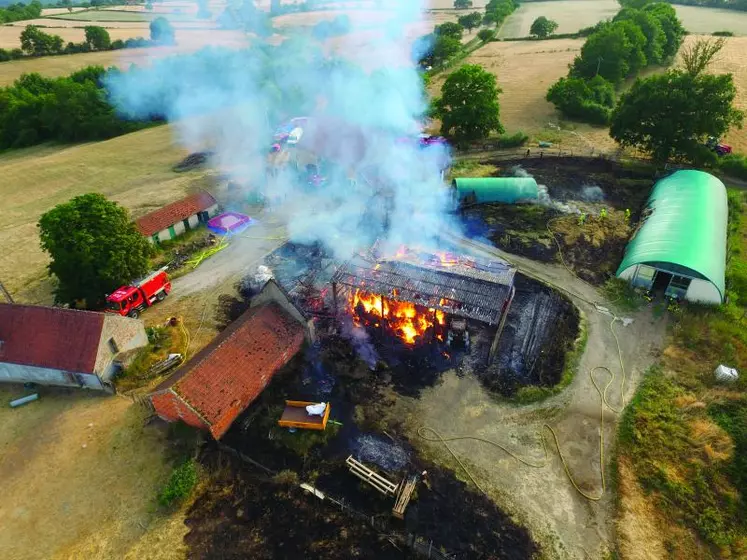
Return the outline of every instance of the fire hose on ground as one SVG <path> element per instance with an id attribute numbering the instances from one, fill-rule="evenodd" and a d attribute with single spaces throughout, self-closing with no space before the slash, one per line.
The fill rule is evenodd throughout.
<path id="1" fill-rule="evenodd" d="M 562 290 L 592 306 L 601 313 L 609 313 L 612 317 L 609 327 L 615 340 L 622 375 L 621 386 L 621 404 L 619 409 L 611 406 L 607 398 L 607 391 L 616 378 L 615 374 L 607 366 L 596 366 L 589 370 L 589 376 L 600 397 L 599 457 L 600 461 L 601 489 L 599 495 L 591 495 L 580 488 L 573 477 L 560 445 L 556 431 L 548 423 L 543 423 L 538 435 L 544 451 L 544 459 L 539 463 L 534 463 L 519 456 L 502 444 L 488 439 L 475 436 L 459 436 L 445 437 L 435 429 L 422 425 L 416 432 L 425 441 L 443 444 L 473 484 L 484 494 L 489 497 L 488 493 L 479 483 L 449 444 L 449 442 L 464 440 L 476 441 L 496 447 L 524 465 L 533 468 L 543 468 L 549 464 L 545 431 L 551 433 L 566 475 L 575 490 L 583 497 L 591 501 L 600 501 L 606 491 L 606 482 L 604 460 L 604 417 L 605 407 L 617 415 L 625 409 L 625 394 L 626 374 L 619 339 L 614 328 L 615 322 L 621 320 L 613 312 L 600 309 L 600 305 L 585 298 L 567 289 L 528 273 L 539 281 Z M 562 264 L 572 275 L 593 288 L 590 284 L 578 276 L 565 262 L 560 244 L 550 226 L 552 219 L 547 224 L 547 228 L 556 244 Z M 597 370 L 606 371 L 609 375 L 609 380 L 603 389 L 598 385 L 595 376 Z"/>

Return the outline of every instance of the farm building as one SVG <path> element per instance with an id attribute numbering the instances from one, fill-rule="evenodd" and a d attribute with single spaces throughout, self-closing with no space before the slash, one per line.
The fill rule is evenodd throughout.
<path id="1" fill-rule="evenodd" d="M 703 303 L 718 304 L 723 303 L 725 292 L 725 274 L 728 206 L 725 186 L 719 179 L 705 172 L 690 170 L 678 171 L 656 183 L 642 215 L 641 222 L 627 246 L 623 260 L 617 271 L 617 277 L 628 280 L 635 286 L 662 292 L 667 296 Z"/>
<path id="2" fill-rule="evenodd" d="M 145 215 L 136 220 L 136 225 L 140 232 L 154 243 L 171 240 L 202 223 L 206 222 L 217 213 L 218 205 L 213 196 L 205 191 L 200 191 Z"/>
<path id="3" fill-rule="evenodd" d="M 117 315 L 58 308 L 10 304 L 0 304 L 0 381 L 18 383 L 30 382 L 42 385 L 77 387 L 108 391 L 112 389 L 110 380 L 119 369 L 128 352 L 147 345 L 148 341 L 142 322 Z"/>
<path id="4" fill-rule="evenodd" d="M 452 180 L 453 195 L 460 205 L 487 203 L 502 203 L 511 204 L 523 201 L 531 201 L 536 202 L 539 196 L 539 189 L 535 179 L 530 177 L 490 177 L 486 178 L 457 178 Z"/>
<path id="5" fill-rule="evenodd" d="M 191 426 L 207 430 L 217 439 L 223 436 L 237 417 L 260 395 L 271 379 L 301 348 L 305 339 L 312 339 L 313 331 L 305 316 L 293 305 L 282 290 L 271 279 L 253 300 L 251 308 L 235 321 L 210 344 L 196 355 L 180 370 L 156 388 L 150 398 L 156 413 L 166 421 L 182 421 Z"/>

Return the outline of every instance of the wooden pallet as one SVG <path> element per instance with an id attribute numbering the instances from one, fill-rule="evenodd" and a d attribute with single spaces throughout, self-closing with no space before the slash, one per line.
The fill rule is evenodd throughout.
<path id="1" fill-rule="evenodd" d="M 346 459 L 346 463 L 351 473 L 369 484 L 384 495 L 390 495 L 394 496 L 399 485 L 395 484 L 358 461 L 351 456 Z"/>
<path id="2" fill-rule="evenodd" d="M 404 514 L 414 491 L 417 485 L 418 480 L 417 476 L 411 476 L 407 479 L 403 480 L 401 484 L 399 485 L 392 514 L 399 519 L 404 519 Z"/>

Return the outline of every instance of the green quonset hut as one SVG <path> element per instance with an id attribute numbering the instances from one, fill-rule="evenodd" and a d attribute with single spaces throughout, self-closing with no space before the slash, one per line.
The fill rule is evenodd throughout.
<path id="1" fill-rule="evenodd" d="M 457 201 L 463 205 L 486 203 L 505 203 L 510 204 L 523 201 L 538 201 L 538 186 L 534 178 L 520 177 L 500 177 L 498 178 L 458 178 L 451 181 Z"/>
<path id="2" fill-rule="evenodd" d="M 684 170 L 678 171 L 656 183 L 642 215 L 641 223 L 628 243 L 623 260 L 617 271 L 617 277 L 630 281 L 633 285 L 664 292 L 668 296 L 709 304 L 719 304 L 724 302 L 728 206 L 725 185 L 717 178 L 702 171 Z"/>

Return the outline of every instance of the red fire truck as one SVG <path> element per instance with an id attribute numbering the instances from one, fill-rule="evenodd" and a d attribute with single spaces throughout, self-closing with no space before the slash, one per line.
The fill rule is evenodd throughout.
<path id="1" fill-rule="evenodd" d="M 171 285 L 165 267 L 130 285 L 121 287 L 106 297 L 106 311 L 126 316 L 137 318 L 142 311 L 165 298 L 171 290 Z"/>

